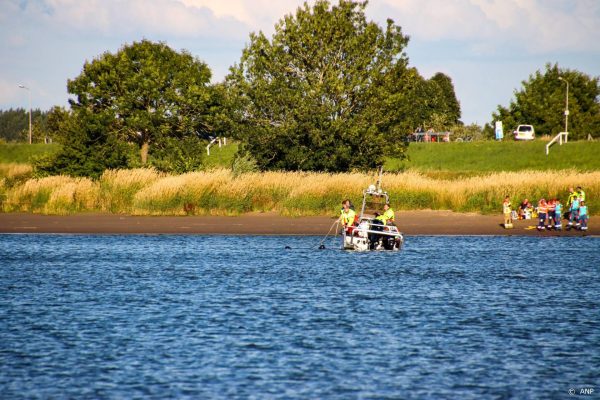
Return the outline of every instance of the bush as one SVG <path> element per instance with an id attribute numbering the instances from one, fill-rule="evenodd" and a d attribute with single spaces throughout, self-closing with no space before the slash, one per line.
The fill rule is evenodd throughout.
<path id="1" fill-rule="evenodd" d="M 257 163 L 255 159 L 249 155 L 245 154 L 245 155 L 238 155 L 234 159 L 231 167 L 232 175 L 235 177 L 245 173 L 255 172 L 258 171 L 258 167 Z"/>
<path id="2" fill-rule="evenodd" d="M 166 138 L 162 140 L 160 144 L 156 144 L 152 149 L 150 161 L 151 165 L 160 171 L 164 172 L 183 173 L 201 170 L 203 165 L 204 143 L 196 137 L 189 136 L 182 139 L 172 138 Z"/>

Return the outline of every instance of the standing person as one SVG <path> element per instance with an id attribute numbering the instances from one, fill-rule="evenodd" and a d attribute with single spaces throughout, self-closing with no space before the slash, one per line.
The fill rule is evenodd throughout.
<path id="1" fill-rule="evenodd" d="M 580 201 L 579 214 L 579 220 L 581 224 L 580 230 L 585 231 L 587 231 L 588 227 L 587 228 L 588 218 L 587 206 L 586 206 L 584 201 Z"/>
<path id="2" fill-rule="evenodd" d="M 356 215 L 355 211 L 350 208 L 350 201 L 347 199 L 342 202 L 342 208 L 340 216 L 340 220 L 344 229 L 346 229 L 348 233 L 351 233 L 353 227 L 355 223 Z"/>
<path id="3" fill-rule="evenodd" d="M 555 217 L 556 203 L 556 199 L 551 199 L 548 203 L 548 222 L 547 229 L 552 231 L 553 227 L 554 229 L 556 216 Z"/>
<path id="4" fill-rule="evenodd" d="M 510 201 L 509 196 L 506 196 L 503 203 L 504 225 L 505 229 L 511 229 L 513 228 L 512 219 L 511 212 L 512 214 L 512 206 Z"/>
<path id="5" fill-rule="evenodd" d="M 562 230 L 562 205 L 559 199 L 555 199 L 555 223 L 554 228 L 558 231 Z"/>
<path id="6" fill-rule="evenodd" d="M 580 185 L 579 187 L 578 185 L 577 189 L 578 195 L 580 202 L 584 202 L 586 200 L 586 196 L 585 192 Z"/>
<path id="7" fill-rule="evenodd" d="M 571 221 L 570 210 L 571 210 L 573 201 L 578 198 L 578 192 L 575 191 L 572 186 L 570 187 L 569 188 L 569 194 L 566 205 L 567 212 L 565 216 L 567 218 Z"/>
<path id="8" fill-rule="evenodd" d="M 537 210 L 539 222 L 537 227 L 538 231 L 545 230 L 546 226 L 546 222 L 548 207 L 546 200 L 542 198 L 538 203 L 538 210 Z"/>
<path id="9" fill-rule="evenodd" d="M 570 230 L 573 226 L 573 222 L 575 222 L 577 228 L 580 224 L 579 219 L 579 211 L 580 205 L 579 200 L 576 196 L 576 198 L 572 200 L 571 205 L 569 211 L 569 222 L 566 230 Z"/>

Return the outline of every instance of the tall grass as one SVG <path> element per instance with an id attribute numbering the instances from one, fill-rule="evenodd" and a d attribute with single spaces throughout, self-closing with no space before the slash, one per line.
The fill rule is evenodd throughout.
<path id="1" fill-rule="evenodd" d="M 83 212 L 105 212 L 144 215 L 232 215 L 255 211 L 275 211 L 285 215 L 335 215 L 342 199 L 349 198 L 357 205 L 361 201 L 363 189 L 375 181 L 375 177 L 360 173 L 338 174 L 287 172 L 248 173 L 235 177 L 226 169 L 175 175 L 163 174 L 151 169 L 106 171 L 98 181 L 60 176 L 29 180 L 6 189 L 6 201 L 1 205 L 4 212 L 20 211 L 55 214 Z M 424 209 L 443 209 L 487 213 L 499 213 L 504 196 L 508 194 L 515 203 L 526 197 L 530 199 L 557 197 L 566 200 L 568 186 L 581 185 L 586 190 L 591 212 L 600 211 L 595 200 L 600 197 L 600 171 L 582 173 L 574 170 L 544 172 L 538 171 L 492 173 L 463 179 L 436 179 L 414 171 L 384 174 L 383 186 L 390 194 L 393 207 L 401 210 Z"/>

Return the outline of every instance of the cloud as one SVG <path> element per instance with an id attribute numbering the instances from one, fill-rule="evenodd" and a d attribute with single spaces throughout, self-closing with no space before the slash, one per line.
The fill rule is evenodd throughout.
<path id="1" fill-rule="evenodd" d="M 40 23 L 53 30 L 63 32 L 63 34 L 76 33 L 87 35 L 101 35 L 107 37 L 113 37 L 136 32 L 141 35 L 167 35 L 171 37 L 207 37 L 236 38 L 247 34 L 249 28 L 245 23 L 229 15 L 217 16 L 209 7 L 188 5 L 178 0 L 156 0 L 152 1 L 140 0 L 90 0 L 86 1 L 76 0 L 45 0 L 34 2 L 26 2 L 19 9 L 21 20 Z"/>
<path id="2" fill-rule="evenodd" d="M 596 0 L 581 0 L 573 2 L 566 0 L 458 0 L 448 1 L 426 0 L 382 0 L 373 5 L 373 14 L 382 19 L 386 14 L 394 19 L 413 37 L 427 41 L 450 40 L 469 41 L 477 48 L 485 48 L 487 53 L 506 44 L 521 47 L 534 54 L 562 51 L 600 51 L 600 3 Z"/>
<path id="3" fill-rule="evenodd" d="M 27 107 L 27 94 L 25 90 L 19 88 L 17 84 L 12 81 L 8 81 L 4 79 L 0 79 L 0 104 L 12 104 L 21 101 L 23 102 L 23 107 Z"/>

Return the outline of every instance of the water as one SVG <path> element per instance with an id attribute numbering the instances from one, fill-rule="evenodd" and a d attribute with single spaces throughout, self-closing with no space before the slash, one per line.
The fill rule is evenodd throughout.
<path id="1" fill-rule="evenodd" d="M 2 398 L 242 398 L 367 398 L 520 398 L 566 398 L 570 389 L 595 388 L 595 398 L 600 390 L 600 266 L 599 238 L 471 237 L 409 237 L 403 252 L 359 254 L 332 250 L 315 250 L 319 237 L 273 237 L 0 235 L 0 393 Z"/>

